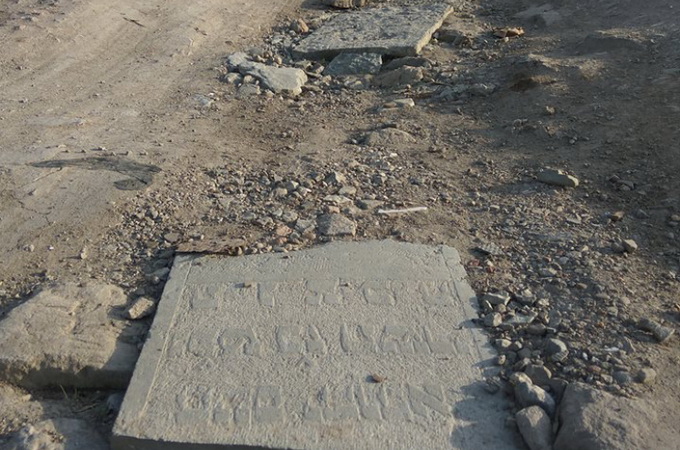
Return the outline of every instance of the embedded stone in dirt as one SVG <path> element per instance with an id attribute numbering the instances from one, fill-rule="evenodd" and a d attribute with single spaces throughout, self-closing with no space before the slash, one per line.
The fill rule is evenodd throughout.
<path id="1" fill-rule="evenodd" d="M 444 246 L 435 247 L 386 241 L 358 243 L 340 242 L 305 251 L 226 258 L 179 256 L 175 261 L 152 328 L 114 428 L 113 443 L 115 449 L 158 448 L 172 441 L 172 449 L 245 447 L 326 449 L 346 447 L 349 443 L 364 448 L 486 448 L 502 450 L 519 448 L 520 436 L 504 424 L 508 405 L 505 396 L 488 394 L 481 379 L 491 371 L 492 355 L 486 338 L 474 324 L 476 299 L 455 249 Z"/>
<path id="2" fill-rule="evenodd" d="M 537 179 L 542 182 L 546 184 L 565 187 L 579 187 L 579 180 L 575 177 L 568 174 L 560 169 L 555 170 L 553 169 L 544 169 L 537 175 Z"/>
<path id="3" fill-rule="evenodd" d="M 438 4 L 406 7 L 387 7 L 353 12 L 336 16 L 302 41 L 293 51 L 298 57 L 331 57 L 344 52 L 367 53 L 377 53 L 394 56 L 415 56 L 428 43 L 432 35 L 442 24 L 445 19 L 452 11 L 451 6 L 443 3 Z"/>
<path id="4" fill-rule="evenodd" d="M 407 132 L 394 128 L 385 128 L 369 133 L 365 139 L 365 144 L 372 147 L 379 146 L 388 146 L 412 143 L 415 142 L 415 138 Z"/>
<path id="5" fill-rule="evenodd" d="M 295 68 L 279 67 L 269 66 L 261 63 L 251 62 L 244 62 L 238 67 L 242 75 L 250 75 L 258 79 L 264 87 L 271 90 L 276 93 L 285 93 L 295 95 L 302 93 L 302 87 L 308 80 L 307 76 L 303 70 Z"/>
<path id="6" fill-rule="evenodd" d="M 324 70 L 324 75 L 339 76 L 348 75 L 371 74 L 375 74 L 380 71 L 382 64 L 382 55 L 375 53 L 342 53 L 334 58 Z"/>
<path id="7" fill-rule="evenodd" d="M 644 430 L 653 430 L 657 415 L 651 406 L 641 402 L 618 397 L 598 390 L 582 383 L 572 383 L 566 389 L 559 410 L 560 428 L 554 446 L 554 450 L 620 450 L 638 448 L 672 448 L 650 442 L 650 436 L 644 435 Z"/>
<path id="8" fill-rule="evenodd" d="M 123 311 L 127 302 L 126 294 L 116 286 L 101 284 L 89 284 L 83 287 L 71 283 L 49 288 L 12 310 L 0 324 L 0 379 L 23 387 L 70 386 L 85 388 L 124 388 L 130 379 L 138 354 L 137 346 L 145 331 L 144 325 L 129 322 L 123 318 Z"/>
<path id="9" fill-rule="evenodd" d="M 356 233 L 356 223 L 350 219 L 340 214 L 323 214 L 317 220 L 317 227 L 320 234 L 324 236 L 354 236 Z"/>
<path id="10" fill-rule="evenodd" d="M 60 418 L 41 422 L 34 425 L 27 425 L 15 434 L 8 444 L 7 450 L 35 450 L 39 449 L 60 450 L 109 450 L 109 445 L 103 437 L 83 420 L 75 419 Z"/>

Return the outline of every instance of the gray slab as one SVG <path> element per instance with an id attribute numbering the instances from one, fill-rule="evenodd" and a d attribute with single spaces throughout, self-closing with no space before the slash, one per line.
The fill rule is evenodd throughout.
<path id="1" fill-rule="evenodd" d="M 434 247 L 385 241 L 334 244 L 289 254 L 271 254 L 229 258 L 181 256 L 176 259 L 148 340 L 144 348 L 114 428 L 113 443 L 115 449 L 301 448 L 324 449 L 351 448 L 409 448 L 512 449 L 516 436 L 504 423 L 508 413 L 503 395 L 486 394 L 480 383 L 493 358 L 485 337 L 473 324 L 475 295 L 466 282 L 457 251 L 446 246 Z"/>
<path id="2" fill-rule="evenodd" d="M 302 41 L 293 51 L 296 56 L 307 58 L 331 57 L 343 52 L 366 53 L 376 53 L 395 56 L 416 56 L 429 41 L 432 35 L 442 24 L 445 19 L 452 11 L 452 7 L 444 2 L 435 4 L 405 7 L 394 7 L 374 8 L 338 15 L 329 21 Z"/>

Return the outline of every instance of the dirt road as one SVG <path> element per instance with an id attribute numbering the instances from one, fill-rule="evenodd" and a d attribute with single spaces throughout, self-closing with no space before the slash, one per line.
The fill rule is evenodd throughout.
<path id="1" fill-rule="evenodd" d="M 110 203 L 129 196 L 130 191 L 150 184 L 152 176 L 164 176 L 156 172 L 178 163 L 188 155 L 210 157 L 210 149 L 220 147 L 219 139 L 208 139 L 189 124 L 192 112 L 199 107 L 209 93 L 212 67 L 230 50 L 246 47 L 280 16 L 293 8 L 295 1 L 228 1 L 212 0 L 196 2 L 168 1 L 101 1 L 45 2 L 20 0 L 0 4 L 0 37 L 3 43 L 0 53 L 0 156 L 2 199 L 0 206 L 0 271 L 3 281 L 31 270 L 40 272 L 76 254 L 112 222 Z M 80 167 L 68 162 L 77 159 Z"/>

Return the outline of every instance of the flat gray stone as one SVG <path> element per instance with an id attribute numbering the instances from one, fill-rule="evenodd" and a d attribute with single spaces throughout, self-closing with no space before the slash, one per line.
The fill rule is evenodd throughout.
<path id="1" fill-rule="evenodd" d="M 245 62 L 239 65 L 239 70 L 242 75 L 250 75 L 259 80 L 263 87 L 271 90 L 276 93 L 285 93 L 295 95 L 302 93 L 302 86 L 307 82 L 308 78 L 303 70 L 295 68 L 269 66 L 261 63 L 253 62 Z"/>
<path id="2" fill-rule="evenodd" d="M 13 310 L 0 323 L 0 379 L 22 387 L 37 388 L 52 386 L 91 388 L 125 388 L 130 380 L 139 352 L 137 346 L 146 330 L 144 324 L 129 322 L 123 318 L 127 297 L 120 288 L 110 285 L 92 283 L 83 287 L 73 284 L 60 285 L 44 290 Z"/>
<path id="3" fill-rule="evenodd" d="M 367 53 L 377 53 L 393 56 L 416 56 L 429 41 L 432 35 L 442 24 L 445 19 L 452 11 L 452 7 L 444 2 L 439 4 L 404 7 L 393 7 L 375 8 L 338 15 L 315 31 L 292 50 L 296 56 L 310 58 L 332 57 L 342 52 Z"/>
<path id="4" fill-rule="evenodd" d="M 324 70 L 324 75 L 339 76 L 352 75 L 371 74 L 375 74 L 380 71 L 382 64 L 382 55 L 375 53 L 342 53 L 334 58 Z"/>
<path id="5" fill-rule="evenodd" d="M 508 406 L 503 396 L 486 394 L 482 381 L 494 360 L 485 336 L 474 325 L 476 298 L 466 280 L 457 251 L 447 246 L 434 247 L 386 241 L 358 243 L 338 242 L 299 252 L 225 258 L 180 256 L 176 259 L 151 331 L 112 433 L 114 449 L 168 449 L 254 447 L 334 449 L 339 448 L 473 448 L 516 449 L 520 436 L 504 425 Z"/>

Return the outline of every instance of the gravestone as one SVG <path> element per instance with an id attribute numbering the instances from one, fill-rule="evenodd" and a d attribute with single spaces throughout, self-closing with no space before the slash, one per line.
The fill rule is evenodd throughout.
<path id="1" fill-rule="evenodd" d="M 286 254 L 269 254 L 238 257 L 178 256 L 114 429 L 113 444 L 115 449 L 317 448 L 477 448 L 514 449 L 516 436 L 504 423 L 508 413 L 503 396 L 486 393 L 481 382 L 493 359 L 485 337 L 473 324 L 475 299 L 455 249 L 382 241 L 358 243 L 333 243 L 318 248 Z"/>
<path id="2" fill-rule="evenodd" d="M 374 8 L 337 15 L 300 42 L 293 50 L 295 56 L 303 58 L 319 58 L 332 57 L 344 52 L 359 53 L 374 53 L 393 56 L 416 56 L 430 40 L 433 34 L 443 23 L 446 18 L 453 10 L 452 6 L 446 3 L 433 3 L 435 4 L 401 7 L 388 7 Z"/>

